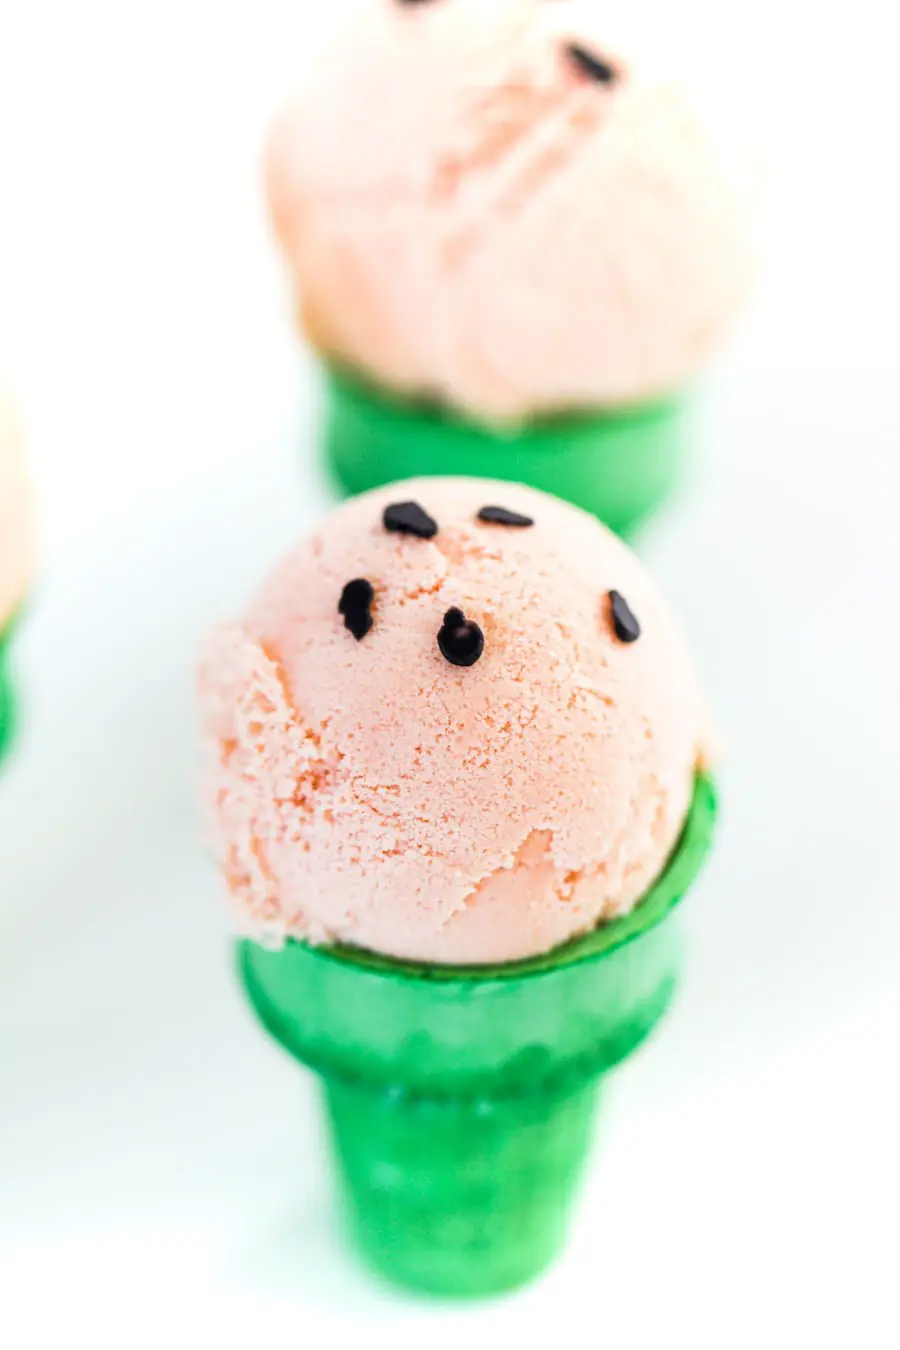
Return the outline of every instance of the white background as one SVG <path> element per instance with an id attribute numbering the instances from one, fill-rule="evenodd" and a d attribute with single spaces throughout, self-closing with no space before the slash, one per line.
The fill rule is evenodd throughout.
<path id="1" fill-rule="evenodd" d="M 417 1302 L 388 1292 L 355 1266 L 334 1229 L 313 1085 L 255 1030 L 231 981 L 217 885 L 195 840 L 192 663 L 202 629 L 236 609 L 265 566 L 328 504 L 327 489 L 301 448 L 312 440 L 314 381 L 295 340 L 258 193 L 258 153 L 266 120 L 344 4 L 0 0 L 0 367 L 16 386 L 28 427 L 42 514 L 42 570 L 16 657 L 27 698 L 19 751 L 0 781 L 0 1342 L 17 1348 L 83 1341 L 95 1347 L 347 1343 L 359 1336 L 397 1347 L 535 1337 L 560 1328 L 606 1346 L 896 1346 L 900 992 L 900 688 L 898 312 L 897 59 L 882 0 L 861 0 L 841 22 L 805 0 L 742 7 L 633 0 L 631 17 L 684 64 L 707 65 L 738 103 L 770 167 L 766 278 L 741 335 L 709 383 L 702 479 L 648 534 L 642 547 L 683 615 L 730 746 L 720 849 L 689 907 L 692 965 L 676 1012 L 655 1042 L 623 1069 L 566 1259 L 524 1295 L 472 1308 Z"/>

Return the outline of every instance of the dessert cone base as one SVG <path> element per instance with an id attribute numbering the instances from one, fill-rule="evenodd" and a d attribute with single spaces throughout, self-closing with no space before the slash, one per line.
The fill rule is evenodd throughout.
<path id="1" fill-rule="evenodd" d="M 434 1294 L 474 1297 L 517 1287 L 541 1272 L 559 1252 L 588 1149 L 595 1107 L 607 1073 L 649 1036 L 666 1011 L 676 985 L 682 953 L 677 908 L 708 854 L 716 813 L 714 785 L 701 774 L 681 838 L 661 876 L 634 911 L 540 957 L 499 966 L 465 968 L 404 962 L 348 947 L 316 947 L 291 939 L 275 951 L 245 939 L 239 946 L 239 971 L 245 991 L 261 1023 L 292 1056 L 320 1074 L 350 1225 L 365 1260 L 398 1285 Z"/>
<path id="2" fill-rule="evenodd" d="M 417 1292 L 455 1297 L 480 1297 L 515 1289 L 537 1277 L 562 1250 L 572 1207 L 587 1157 L 598 1095 L 595 1079 L 561 1093 L 545 1090 L 513 1099 L 442 1101 L 333 1081 L 326 1083 L 325 1092 L 349 1224 L 357 1247 L 366 1262 L 390 1281 Z"/>
<path id="3" fill-rule="evenodd" d="M 631 537 L 671 494 L 681 478 L 688 436 L 686 400 L 673 398 L 633 408 L 551 417 L 506 430 L 479 425 L 434 406 L 412 404 L 380 392 L 340 370 L 325 369 L 324 447 L 329 470 L 347 496 L 385 484 L 419 476 L 465 475 L 520 482 L 552 493 L 590 512 L 623 537 Z"/>
<path id="4" fill-rule="evenodd" d="M 8 656 L 8 641 L 9 637 L 8 633 L 0 633 L 0 760 L 10 746 L 14 729 L 14 694 L 9 673 Z"/>

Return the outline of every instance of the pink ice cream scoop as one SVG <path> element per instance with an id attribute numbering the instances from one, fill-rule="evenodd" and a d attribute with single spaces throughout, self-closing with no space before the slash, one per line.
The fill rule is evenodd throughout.
<path id="1" fill-rule="evenodd" d="M 724 151 L 693 110 L 687 92 L 652 76 L 604 35 L 604 7 L 570 0 L 364 0 L 337 42 L 272 130 L 266 168 L 270 205 L 306 329 L 323 354 L 402 396 L 429 396 L 486 423 L 517 423 L 551 411 L 641 404 L 682 388 L 715 349 L 746 295 L 752 252 L 740 156 Z"/>
<path id="2" fill-rule="evenodd" d="M 0 390 L 0 638 L 24 596 L 30 575 L 33 559 L 33 533 L 32 504 L 19 425 L 11 405 Z"/>
<path id="3" fill-rule="evenodd" d="M 637 557 L 594 518 L 543 493 L 505 482 L 429 478 L 392 486 L 351 500 L 283 561 L 255 598 L 242 622 L 215 633 L 202 661 L 201 693 L 209 766 L 206 792 L 216 849 L 244 933 L 278 946 L 288 937 L 356 945 L 392 957 L 447 964 L 504 962 L 541 953 L 633 907 L 661 872 L 682 830 L 702 749 L 703 708 L 691 662 L 669 612 Z"/>

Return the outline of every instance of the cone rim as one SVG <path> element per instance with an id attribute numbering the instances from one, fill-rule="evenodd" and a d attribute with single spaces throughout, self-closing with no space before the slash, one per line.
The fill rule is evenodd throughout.
<path id="1" fill-rule="evenodd" d="M 509 424 L 480 422 L 475 416 L 434 399 L 406 396 L 379 386 L 362 374 L 334 361 L 325 361 L 324 366 L 326 381 L 332 395 L 364 403 L 379 416 L 411 422 L 424 421 L 431 427 L 438 423 L 451 433 L 475 434 L 490 438 L 501 447 L 505 441 L 517 447 L 523 436 L 538 444 L 544 436 L 555 443 L 560 436 L 576 436 L 583 430 L 590 430 L 600 422 L 624 426 L 639 426 L 665 420 L 677 412 L 684 402 L 684 394 L 677 392 L 627 404 L 561 409 Z"/>
<path id="2" fill-rule="evenodd" d="M 680 835 L 661 873 L 639 902 L 627 915 L 598 925 L 588 933 L 560 945 L 545 954 L 516 961 L 489 965 L 445 965 L 402 960 L 346 945 L 314 945 L 289 937 L 286 945 L 304 947 L 308 957 L 326 963 L 355 968 L 372 976 L 406 983 L 483 984 L 547 976 L 563 968 L 599 961 L 633 942 L 662 923 L 678 905 L 698 875 L 709 853 L 718 812 L 718 795 L 713 777 L 701 770 L 696 774 L 691 803 Z"/>

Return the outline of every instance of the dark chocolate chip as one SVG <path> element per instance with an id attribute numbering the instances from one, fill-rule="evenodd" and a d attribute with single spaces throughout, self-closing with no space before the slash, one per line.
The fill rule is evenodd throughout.
<path id="1" fill-rule="evenodd" d="M 608 85 L 615 83 L 618 78 L 618 72 L 614 66 L 577 43 L 568 43 L 564 49 L 564 54 L 570 62 L 576 69 L 578 73 L 597 83 Z"/>
<path id="2" fill-rule="evenodd" d="M 610 590 L 609 596 L 613 625 L 617 638 L 624 643 L 631 643 L 637 640 L 641 634 L 640 624 L 622 595 L 617 590 Z"/>
<path id="3" fill-rule="evenodd" d="M 456 666 L 465 667 L 471 666 L 479 660 L 484 650 L 484 635 L 478 624 L 465 618 L 464 612 L 454 606 L 446 612 L 437 640 L 441 652 L 447 661 Z"/>
<path id="4" fill-rule="evenodd" d="M 534 522 L 532 518 L 517 513 L 498 506 L 485 506 L 478 512 L 478 519 L 486 523 L 496 524 L 506 526 L 523 528 L 533 526 Z"/>
<path id="5" fill-rule="evenodd" d="M 384 512 L 383 519 L 384 527 L 389 531 L 413 535 L 425 539 L 432 539 L 438 532 L 437 524 L 416 501 L 408 501 L 389 505 Z"/>
<path id="6" fill-rule="evenodd" d="M 349 582 L 344 586 L 338 606 L 339 613 L 343 615 L 346 628 L 353 634 L 357 641 L 361 641 L 373 627 L 371 609 L 374 599 L 374 589 L 368 579 L 358 578 Z"/>

